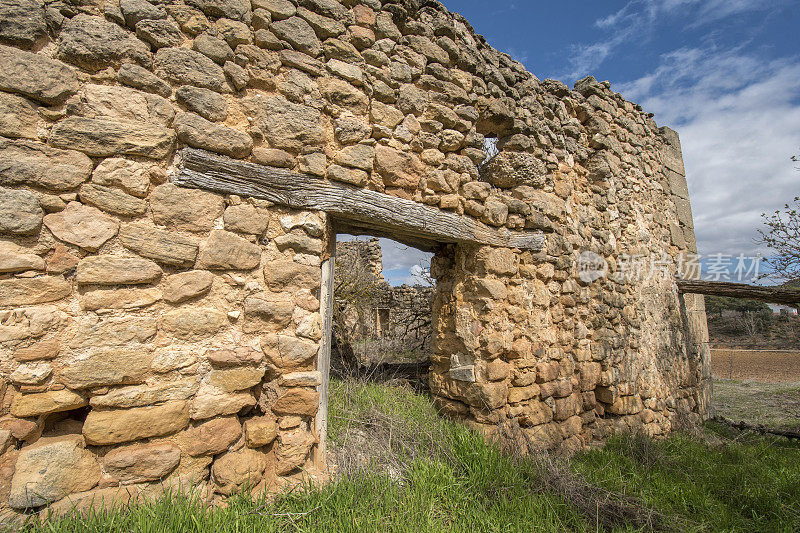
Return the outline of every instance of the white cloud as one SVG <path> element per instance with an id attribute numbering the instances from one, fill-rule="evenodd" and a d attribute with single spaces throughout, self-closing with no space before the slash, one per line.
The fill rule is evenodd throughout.
<path id="1" fill-rule="evenodd" d="M 768 11 L 785 4 L 789 0 L 631 0 L 622 8 L 611 14 L 596 20 L 594 26 L 609 33 L 608 37 L 593 43 L 574 44 L 570 49 L 569 66 L 556 77 L 560 79 L 573 80 L 589 74 L 623 46 L 629 46 L 635 42 L 638 47 L 649 40 L 658 24 L 666 19 L 679 18 L 685 26 L 695 28 L 719 21 L 721 19 L 754 11 Z"/>
<path id="2" fill-rule="evenodd" d="M 662 56 L 661 64 L 651 73 L 633 82 L 616 87 L 625 97 L 639 102 L 647 110 L 655 113 L 657 122 L 674 127 L 680 134 L 689 184 L 699 249 L 702 254 L 724 253 L 729 254 L 767 252 L 756 245 L 757 229 L 762 227 L 760 213 L 774 211 L 799 193 L 800 174 L 788 158 L 800 148 L 800 62 L 797 57 L 768 61 L 736 50 L 722 51 L 711 49 L 681 49 Z"/>

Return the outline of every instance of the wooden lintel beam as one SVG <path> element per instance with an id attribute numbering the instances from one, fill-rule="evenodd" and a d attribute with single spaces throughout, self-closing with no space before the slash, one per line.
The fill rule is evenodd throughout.
<path id="1" fill-rule="evenodd" d="M 784 287 L 768 287 L 729 282 L 677 279 L 678 290 L 682 293 L 688 293 L 737 298 L 757 300 L 770 303 L 792 305 L 800 305 L 800 289 Z"/>
<path id="2" fill-rule="evenodd" d="M 409 239 L 442 243 L 473 243 L 537 251 L 544 247 L 545 239 L 543 234 L 530 232 L 513 232 L 505 228 L 493 228 L 474 219 L 375 191 L 366 190 L 304 174 L 219 156 L 203 150 L 187 148 L 180 151 L 179 170 L 170 178 L 175 185 L 263 199 L 294 208 L 323 211 L 346 223 L 350 221 L 374 226 L 379 232 Z"/>

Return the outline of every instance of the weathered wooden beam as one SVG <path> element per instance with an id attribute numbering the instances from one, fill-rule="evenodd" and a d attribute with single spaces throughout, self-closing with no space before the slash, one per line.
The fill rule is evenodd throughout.
<path id="1" fill-rule="evenodd" d="M 352 221 L 368 224 L 384 234 L 394 234 L 410 238 L 438 242 L 467 242 L 538 251 L 543 248 L 545 241 L 543 233 L 513 232 L 504 228 L 493 228 L 474 219 L 375 191 L 366 190 L 308 175 L 218 156 L 202 150 L 187 148 L 180 151 L 180 170 L 171 177 L 171 181 L 179 186 L 209 190 L 216 192 L 264 199 L 294 208 L 324 211 L 344 222 Z"/>
<path id="2" fill-rule="evenodd" d="M 783 287 L 768 287 L 728 282 L 681 279 L 676 279 L 680 293 L 689 293 L 757 300 L 770 303 L 794 305 L 800 304 L 800 289 Z"/>

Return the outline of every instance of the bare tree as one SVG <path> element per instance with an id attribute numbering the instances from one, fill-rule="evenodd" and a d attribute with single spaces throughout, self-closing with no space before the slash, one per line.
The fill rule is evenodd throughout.
<path id="1" fill-rule="evenodd" d="M 767 229 L 759 229 L 760 238 L 758 242 L 773 249 L 775 254 L 765 260 L 772 268 L 771 276 L 782 280 L 791 281 L 800 278 L 800 197 L 795 196 L 791 203 L 786 203 L 783 208 L 769 214 L 761 214 Z M 796 162 L 800 160 L 796 155 L 790 159 Z"/>

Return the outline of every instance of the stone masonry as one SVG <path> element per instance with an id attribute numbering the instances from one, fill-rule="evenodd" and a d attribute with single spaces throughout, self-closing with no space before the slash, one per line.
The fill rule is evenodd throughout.
<path id="1" fill-rule="evenodd" d="M 248 489 L 260 494 L 326 471 L 321 440 L 318 351 L 324 343 L 320 307 L 321 268 L 335 239 L 332 216 L 247 198 L 176 187 L 170 180 L 180 165 L 178 149 L 189 147 L 400 197 L 509 231 L 542 231 L 547 243 L 539 253 L 463 242 L 438 244 L 432 270 L 438 282 L 433 311 L 434 340 L 430 386 L 440 410 L 492 435 L 503 425 L 520 429 L 545 448 L 575 450 L 614 431 L 641 429 L 655 436 L 667 433 L 680 419 L 704 417 L 711 389 L 703 298 L 679 295 L 674 279 L 678 255 L 696 248 L 678 135 L 590 76 L 571 89 L 554 80 L 540 80 L 476 35 L 467 21 L 431 0 L 1 0 L 0 14 L 0 521 L 40 511 L 123 503 L 156 494 L 166 487 L 195 490 L 210 501 Z M 667 264 L 668 276 L 618 277 L 625 255 L 649 257 Z M 604 265 L 604 276 L 589 282 L 579 277 L 578 259 L 589 252 Z M 497 138 L 499 153 L 486 162 L 485 137 Z"/>

